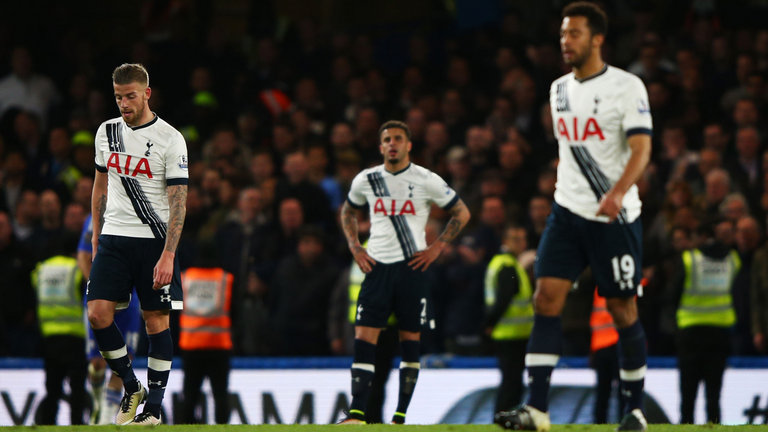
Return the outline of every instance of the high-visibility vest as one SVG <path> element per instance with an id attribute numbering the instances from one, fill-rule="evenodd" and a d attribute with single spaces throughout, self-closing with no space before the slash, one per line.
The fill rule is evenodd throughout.
<path id="1" fill-rule="evenodd" d="M 523 339 L 530 336 L 534 319 L 534 310 L 532 302 L 532 287 L 526 271 L 511 254 L 503 253 L 493 257 L 488 266 L 485 277 L 485 302 L 488 307 L 496 303 L 496 289 L 498 285 L 498 274 L 503 268 L 514 267 L 519 281 L 518 290 L 501 318 L 492 331 L 491 337 L 496 340 Z"/>
<path id="2" fill-rule="evenodd" d="M 85 337 L 86 330 L 83 318 L 82 286 L 83 278 L 75 258 L 61 255 L 49 258 L 39 263 L 31 274 L 31 281 L 37 292 L 38 304 L 37 311 L 42 335 L 46 337 L 56 335 L 67 335 Z"/>
<path id="3" fill-rule="evenodd" d="M 741 262 L 737 252 L 732 250 L 724 259 L 716 259 L 706 256 L 698 249 L 684 251 L 682 255 L 685 271 L 684 289 L 677 312 L 677 324 L 680 329 L 697 325 L 702 325 L 722 327 L 729 327 L 736 323 L 736 316 L 730 292 L 732 281 L 740 268 Z"/>
<path id="4" fill-rule="evenodd" d="M 592 352 L 617 344 L 619 337 L 615 324 L 611 315 L 607 309 L 607 303 L 605 297 L 599 296 L 595 289 L 593 301 L 593 306 L 590 318 L 591 336 L 591 350 Z"/>
<path id="5" fill-rule="evenodd" d="M 228 350 L 232 349 L 230 309 L 233 279 L 233 275 L 220 268 L 197 268 L 193 267 L 186 270 L 182 275 L 182 285 L 184 293 L 184 308 L 180 316 L 180 327 L 179 348 L 186 350 L 196 350 L 211 349 Z"/>

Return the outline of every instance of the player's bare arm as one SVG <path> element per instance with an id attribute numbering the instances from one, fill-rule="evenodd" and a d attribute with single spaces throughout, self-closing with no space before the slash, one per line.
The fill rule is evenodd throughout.
<path id="1" fill-rule="evenodd" d="M 95 257 L 98 247 L 98 238 L 104 224 L 104 217 L 107 205 L 107 195 L 108 173 L 102 173 L 97 170 L 95 174 L 93 186 L 91 203 L 92 223 L 93 231 L 91 240 L 93 253 L 91 258 Z"/>
<path id="2" fill-rule="evenodd" d="M 601 199 L 597 215 L 606 215 L 611 222 L 616 218 L 622 207 L 623 198 L 628 189 L 638 180 L 644 171 L 650 159 L 651 145 L 651 139 L 650 135 L 644 134 L 636 134 L 628 138 L 628 144 L 631 150 L 631 155 L 622 175 L 614 185 Z"/>
<path id="3" fill-rule="evenodd" d="M 169 206 L 169 218 L 164 251 L 154 269 L 153 281 L 154 280 L 153 288 L 158 289 L 165 285 L 170 284 L 173 273 L 173 264 L 176 250 L 179 242 L 183 227 L 186 213 L 187 189 L 187 185 L 173 185 L 166 188 L 168 196 Z"/>
<path id="4" fill-rule="evenodd" d="M 424 250 L 415 253 L 409 262 L 409 266 L 415 270 L 420 269 L 424 271 L 437 259 L 445 247 L 455 239 L 463 228 L 468 222 L 471 216 L 470 212 L 463 201 L 459 199 L 450 210 L 451 217 L 447 223 L 445 228 L 436 241 L 430 245 Z"/>
<path id="5" fill-rule="evenodd" d="M 360 244 L 358 236 L 358 223 L 356 211 L 349 203 L 345 201 L 342 207 L 341 214 L 341 225 L 348 244 L 349 249 L 352 254 L 355 261 L 361 270 L 365 273 L 370 272 L 375 262 L 367 253 L 366 249 Z"/>

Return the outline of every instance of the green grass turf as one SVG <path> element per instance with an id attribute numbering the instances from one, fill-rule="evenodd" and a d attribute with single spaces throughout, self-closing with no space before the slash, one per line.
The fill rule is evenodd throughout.
<path id="1" fill-rule="evenodd" d="M 61 432 L 78 431 L 101 432 L 150 430 L 154 432 L 328 432 L 336 431 L 371 432 L 503 432 L 500 427 L 493 425 L 342 425 L 191 425 L 163 425 L 145 427 L 119 426 L 20 426 L 0 428 L 2 432 L 10 431 L 29 432 Z M 705 425 L 660 425 L 650 425 L 648 432 L 749 432 L 768 431 L 768 426 L 747 425 L 737 426 Z M 611 432 L 615 430 L 615 425 L 553 425 L 550 432 Z"/>

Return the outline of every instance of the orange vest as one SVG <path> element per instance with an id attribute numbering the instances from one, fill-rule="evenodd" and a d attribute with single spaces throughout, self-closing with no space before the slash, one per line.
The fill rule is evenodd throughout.
<path id="1" fill-rule="evenodd" d="M 228 350 L 232 349 L 230 311 L 233 276 L 220 268 L 198 268 L 194 267 L 186 270 L 182 275 L 182 285 L 184 293 L 184 308 L 180 316 L 180 329 L 179 348 L 186 350 L 206 350 L 211 349 Z"/>
<path id="2" fill-rule="evenodd" d="M 590 318 L 591 334 L 591 351 L 593 352 L 614 345 L 618 342 L 619 336 L 615 326 L 611 315 L 608 311 L 606 305 L 606 299 L 598 295 L 595 289 L 593 303 L 593 307 Z"/>

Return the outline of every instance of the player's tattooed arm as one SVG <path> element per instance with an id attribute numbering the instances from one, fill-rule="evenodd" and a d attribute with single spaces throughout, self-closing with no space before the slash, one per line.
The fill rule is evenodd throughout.
<path id="1" fill-rule="evenodd" d="M 451 217 L 447 223 L 445 228 L 437 240 L 446 243 L 452 242 L 457 236 L 470 219 L 470 213 L 465 203 L 460 198 L 449 211 Z"/>
<path id="2" fill-rule="evenodd" d="M 166 235 L 165 247 L 153 271 L 153 289 L 157 290 L 171 283 L 173 278 L 175 252 L 179 242 L 186 214 L 187 189 L 187 185 L 171 185 L 166 188 L 169 205 L 169 217 Z"/>
<path id="3" fill-rule="evenodd" d="M 103 227 L 105 221 L 104 216 L 106 211 L 107 199 L 107 193 L 103 193 L 98 197 L 96 197 L 97 201 L 99 228 L 99 232 L 101 231 L 101 227 Z"/>
<path id="4" fill-rule="evenodd" d="M 341 212 L 341 224 L 351 252 L 355 246 L 361 247 L 358 238 L 358 223 L 356 210 L 346 201 L 343 204 Z"/>
<path id="5" fill-rule="evenodd" d="M 415 253 L 409 262 L 409 266 L 415 270 L 425 271 L 439 256 L 444 248 L 457 237 L 459 233 L 469 220 L 471 215 L 467 207 L 460 198 L 449 210 L 451 217 L 447 223 L 445 228 L 436 241 L 423 250 Z"/>
<path id="6" fill-rule="evenodd" d="M 165 245 L 165 250 L 171 252 L 175 252 L 179 242 L 183 227 L 186 213 L 187 192 L 188 188 L 187 185 L 173 185 L 167 187 L 167 191 L 169 204 L 169 219 Z"/>
<path id="7" fill-rule="evenodd" d="M 96 170 L 94 179 L 91 202 L 92 224 L 92 234 L 91 243 L 93 250 L 93 258 L 98 250 L 98 238 L 101 233 L 104 224 L 107 201 L 107 191 L 108 177 L 106 173 L 102 173 Z"/>
<path id="8" fill-rule="evenodd" d="M 376 262 L 367 253 L 366 249 L 361 245 L 358 236 L 358 225 L 357 212 L 349 203 L 345 201 L 342 207 L 340 218 L 343 232 L 347 240 L 348 246 L 357 264 L 363 272 L 368 273 Z"/>

